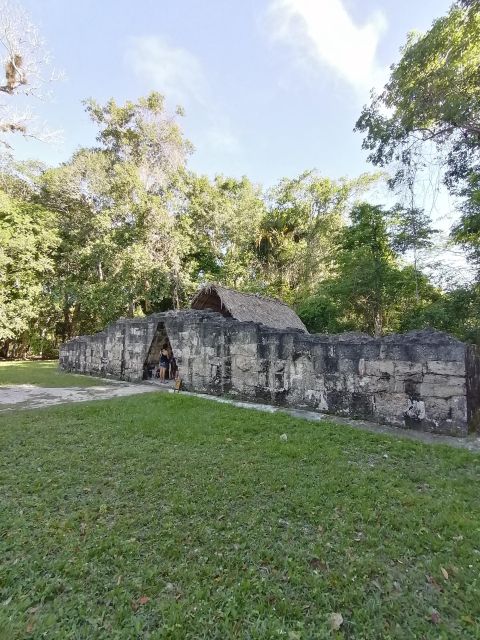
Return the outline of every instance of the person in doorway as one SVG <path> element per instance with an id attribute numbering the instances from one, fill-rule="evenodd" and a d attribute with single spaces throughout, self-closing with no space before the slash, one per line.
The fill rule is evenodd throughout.
<path id="1" fill-rule="evenodd" d="M 166 381 L 166 374 L 169 367 L 169 359 L 168 354 L 167 345 L 163 345 L 162 347 L 159 364 L 160 379 L 160 383 L 164 384 Z"/>

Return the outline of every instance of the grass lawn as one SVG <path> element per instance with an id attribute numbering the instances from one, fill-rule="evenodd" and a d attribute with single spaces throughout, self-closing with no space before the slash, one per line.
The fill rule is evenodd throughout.
<path id="1" fill-rule="evenodd" d="M 30 638 L 64 639 L 287 639 L 480 639 L 480 458 L 469 452 L 393 439 L 334 425 L 311 424 L 282 414 L 268 415 L 171 393 L 140 396 L 0 415 L 0 638 L 7 640 Z M 344 617 L 339 630 L 332 630 L 333 612 Z"/>
<path id="2" fill-rule="evenodd" d="M 71 386 L 82 387 L 105 385 L 105 381 L 100 379 L 83 375 L 64 373 L 58 370 L 58 361 L 0 361 L 0 386 L 27 384 L 43 387 L 58 388 Z"/>

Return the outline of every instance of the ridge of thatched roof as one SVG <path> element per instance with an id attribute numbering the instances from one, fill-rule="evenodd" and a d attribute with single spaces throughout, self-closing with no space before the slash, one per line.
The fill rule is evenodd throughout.
<path id="1" fill-rule="evenodd" d="M 257 294 L 239 292 L 216 284 L 207 284 L 197 292 L 191 302 L 191 307 L 198 310 L 211 309 L 242 322 L 253 322 L 260 323 L 273 328 L 282 329 L 294 328 L 308 333 L 307 329 L 294 311 L 282 301 L 261 296 Z"/>

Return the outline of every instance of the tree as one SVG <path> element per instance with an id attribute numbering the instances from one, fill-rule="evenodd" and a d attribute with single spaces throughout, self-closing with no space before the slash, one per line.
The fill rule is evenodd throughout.
<path id="1" fill-rule="evenodd" d="M 448 292 L 440 292 L 429 303 L 408 309 L 401 320 L 400 329 L 404 331 L 419 328 L 430 327 L 450 333 L 461 340 L 475 343 L 480 346 L 480 329 L 478 321 L 480 314 L 480 287 L 477 283 L 467 287 L 460 287 Z"/>
<path id="2" fill-rule="evenodd" d="M 186 244 L 182 266 L 194 288 L 204 281 L 213 281 L 239 289 L 250 290 L 255 287 L 256 272 L 255 251 L 253 240 L 257 234 L 265 209 L 260 188 L 254 185 L 245 177 L 238 179 L 217 175 L 213 181 L 206 177 L 189 173 L 184 175 L 180 189 L 184 200 L 176 216 L 176 224 Z"/>
<path id="3" fill-rule="evenodd" d="M 137 102 L 128 101 L 120 106 L 112 99 L 103 107 L 91 98 L 84 102 L 87 111 L 94 123 L 100 127 L 97 139 L 102 149 L 111 157 L 111 161 L 117 163 L 132 164 L 137 168 L 139 177 L 146 192 L 157 194 L 164 188 L 179 169 L 185 166 L 186 159 L 193 149 L 192 145 L 184 136 L 175 117 L 166 111 L 164 96 L 154 91 L 145 97 L 141 97 Z M 176 116 L 183 116 L 183 111 L 179 106 L 176 111 Z"/>
<path id="4" fill-rule="evenodd" d="M 58 234 L 56 217 L 53 212 L 40 205 L 17 199 L 0 190 L 0 347 L 0 351 L 4 357 L 8 355 L 10 343 L 15 343 L 15 355 L 22 355 L 22 348 L 28 348 L 28 334 L 44 307 L 48 293 L 46 286 L 49 277 L 54 273 L 55 263 L 55 254 L 60 241 Z"/>
<path id="5" fill-rule="evenodd" d="M 405 179 L 407 171 L 425 149 L 426 145 L 434 145 L 439 157 L 447 161 L 446 183 L 454 190 L 458 180 L 467 178 L 478 165 L 478 153 L 480 142 L 480 89 L 478 61 L 480 57 L 480 15 L 478 2 L 465 2 L 453 5 L 447 16 L 437 19 L 426 34 L 411 33 L 403 50 L 400 62 L 392 66 L 391 78 L 380 95 L 374 96 L 370 105 L 365 106 L 356 124 L 356 130 L 366 134 L 362 146 L 370 152 L 369 158 L 375 165 L 384 166 L 395 161 L 401 165 L 393 181 Z"/>
<path id="6" fill-rule="evenodd" d="M 32 123 L 33 117 L 32 110 L 18 99 L 22 96 L 45 97 L 47 84 L 60 76 L 52 68 L 49 54 L 36 26 L 32 23 L 26 12 L 17 5 L 7 0 L 0 0 L 0 68 L 4 74 L 3 80 L 0 79 L 0 93 L 6 101 L 0 102 L 0 144 L 10 149 L 9 135 L 18 133 L 27 136 L 46 138 L 52 135 L 43 128 L 42 132 L 36 131 Z"/>
<path id="7" fill-rule="evenodd" d="M 351 225 L 344 228 L 338 244 L 336 273 L 321 283 L 315 294 L 302 302 L 299 306 L 300 315 L 310 330 L 335 332 L 349 330 L 359 330 L 378 335 L 399 329 L 406 310 L 420 306 L 436 298 L 437 294 L 426 278 L 411 267 L 401 267 L 393 247 L 389 224 L 392 214 L 378 206 L 363 203 L 353 208 L 351 215 Z"/>
<path id="8" fill-rule="evenodd" d="M 452 229 L 452 237 L 454 241 L 461 245 L 467 252 L 471 261 L 475 266 L 477 270 L 477 280 L 480 280 L 480 173 L 475 172 L 471 174 L 467 185 L 463 191 L 465 198 L 461 217 L 459 221 Z"/>
<path id="9" fill-rule="evenodd" d="M 415 280 L 416 300 L 419 301 L 419 284 L 418 280 L 419 274 L 419 252 L 433 246 L 433 241 L 432 239 L 437 232 L 431 225 L 431 217 L 427 215 L 423 209 L 404 207 L 397 207 L 392 213 L 392 219 L 390 223 L 392 243 L 392 247 L 396 253 L 402 255 L 411 252 L 413 259 L 413 267 Z"/>
<path id="10" fill-rule="evenodd" d="M 447 15 L 437 19 L 425 34 L 410 34 L 399 62 L 392 66 L 391 76 L 382 93 L 373 96 L 370 105 L 365 106 L 356 124 L 356 130 L 366 134 L 362 146 L 369 151 L 369 159 L 377 166 L 395 165 L 396 170 L 390 182 L 393 188 L 405 183 L 412 190 L 417 170 L 429 163 L 428 157 L 433 156 L 444 172 L 444 182 L 452 194 L 460 197 L 461 218 L 452 230 L 451 238 L 465 248 L 480 277 L 480 18 L 480 2 L 476 0 L 463 0 L 453 4 Z M 420 210 L 412 206 L 409 221 L 421 226 Z M 467 300 L 468 296 L 459 296 L 455 301 Z M 471 316 L 466 309 L 464 315 Z"/>
<path id="11" fill-rule="evenodd" d="M 390 244 L 385 213 L 381 207 L 363 204 L 352 210 L 352 224 L 344 233 L 339 260 L 339 269 L 342 275 L 344 290 L 349 296 L 353 307 L 364 317 L 367 330 L 377 335 L 381 335 L 385 326 L 388 304 L 395 293 L 395 255 Z"/>
<path id="12" fill-rule="evenodd" d="M 335 258 L 336 240 L 344 225 L 349 211 L 360 195 L 379 179 L 379 175 L 363 175 L 354 180 L 342 179 L 336 181 L 318 175 L 312 171 L 308 171 L 293 179 L 282 179 L 267 195 L 267 209 L 258 231 L 256 242 L 260 281 L 264 283 L 265 291 L 291 302 L 312 293 L 322 279 L 330 275 Z"/>
<path id="13" fill-rule="evenodd" d="M 59 214 L 61 242 L 55 283 L 52 291 L 62 312 L 61 335 L 65 338 L 75 334 L 99 330 L 108 322 L 121 315 L 134 315 L 179 305 L 182 294 L 181 254 L 183 241 L 175 227 L 175 218 L 171 209 L 174 185 L 190 148 L 175 120 L 166 112 L 162 96 L 154 92 L 145 98 L 120 106 L 112 100 L 102 107 L 89 100 L 87 110 L 99 127 L 99 148 L 79 150 L 69 162 L 56 169 L 46 171 L 42 178 L 42 190 L 39 198 Z"/>

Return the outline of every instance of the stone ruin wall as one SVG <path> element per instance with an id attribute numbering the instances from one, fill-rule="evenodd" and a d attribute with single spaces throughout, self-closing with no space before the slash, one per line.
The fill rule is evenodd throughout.
<path id="1" fill-rule="evenodd" d="M 187 390 L 285 406 L 301 408 L 354 418 L 361 418 L 406 428 L 460 436 L 467 435 L 469 426 L 477 426 L 480 415 L 480 357 L 478 350 L 440 332 L 426 331 L 375 338 L 360 334 L 312 335 L 296 330 L 275 330 L 262 325 L 225 318 L 216 312 L 190 310 L 156 314 L 140 319 L 121 319 L 99 334 L 74 339 L 62 346 L 60 353 L 60 366 L 66 370 L 139 382 L 144 376 L 144 366 L 158 327 L 165 329 L 176 357 L 183 388 Z"/>

